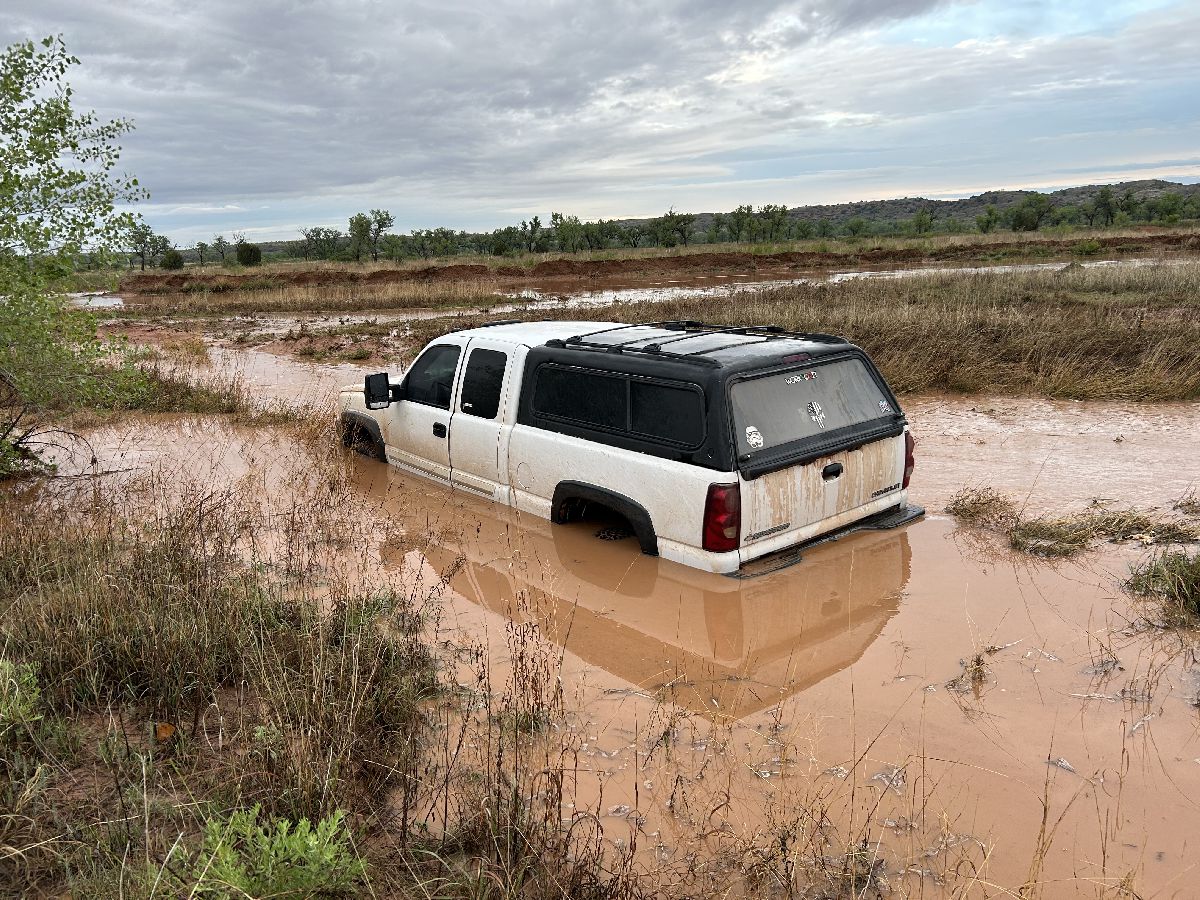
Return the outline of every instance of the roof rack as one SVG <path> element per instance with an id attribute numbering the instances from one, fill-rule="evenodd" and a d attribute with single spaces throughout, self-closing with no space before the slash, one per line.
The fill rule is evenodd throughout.
<path id="1" fill-rule="evenodd" d="M 504 320 L 488 321 L 473 327 L 482 328 L 518 324 L 523 324 L 523 320 L 515 319 L 506 319 Z"/>
<path id="2" fill-rule="evenodd" d="M 774 339 L 797 339 L 822 343 L 841 344 L 848 343 L 845 338 L 823 333 L 790 332 L 776 325 L 744 326 L 720 326 L 693 320 L 670 320 L 664 321 L 621 325 L 563 339 L 553 339 L 546 342 L 547 347 L 582 349 L 613 353 L 639 353 L 713 367 L 721 365 L 706 354 L 741 346 L 741 344 L 726 344 L 686 353 L 676 353 L 662 349 L 664 345 L 710 334 L 735 334 L 762 338 L 764 342 Z M 636 337 L 629 340 L 603 343 L 588 339 L 634 328 L 656 328 L 664 330 L 684 332 L 680 336 L 648 343 L 640 347 L 629 346 L 639 341 Z"/>

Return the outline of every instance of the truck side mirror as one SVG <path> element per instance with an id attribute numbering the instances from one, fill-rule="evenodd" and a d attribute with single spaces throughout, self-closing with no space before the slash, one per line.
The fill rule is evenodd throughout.
<path id="1" fill-rule="evenodd" d="M 388 373 L 377 373 L 365 377 L 364 388 L 365 405 L 367 409 L 374 410 L 387 408 L 391 401 L 391 391 Z"/>

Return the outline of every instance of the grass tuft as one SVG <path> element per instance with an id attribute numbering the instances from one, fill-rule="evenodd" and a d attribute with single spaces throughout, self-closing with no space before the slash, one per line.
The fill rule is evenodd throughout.
<path id="1" fill-rule="evenodd" d="M 1189 625 L 1200 624 L 1200 553 L 1190 554 L 1180 550 L 1172 550 L 1157 554 L 1133 568 L 1127 585 L 1133 593 L 1158 600 L 1162 605 L 1167 620 Z"/>
<path id="2" fill-rule="evenodd" d="M 1143 511 L 1091 509 L 1066 517 L 1025 517 L 1013 501 L 989 487 L 965 489 L 957 493 L 944 510 L 966 524 L 993 529 L 1004 534 L 1013 549 L 1045 558 L 1063 558 L 1073 556 L 1088 549 L 1101 539 L 1117 542 L 1137 540 L 1145 544 L 1191 543 L 1200 540 L 1200 529 L 1191 523 L 1163 520 Z"/>

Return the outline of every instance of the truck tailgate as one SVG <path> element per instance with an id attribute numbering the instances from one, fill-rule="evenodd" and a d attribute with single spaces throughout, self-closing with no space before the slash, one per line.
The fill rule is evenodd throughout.
<path id="1" fill-rule="evenodd" d="M 826 519 L 831 527 L 846 521 L 846 515 L 861 508 L 886 505 L 887 498 L 901 493 L 904 462 L 904 436 L 882 438 L 854 449 L 836 452 L 807 463 L 777 470 L 742 483 L 742 543 L 744 560 L 756 557 L 755 544 L 769 540 L 772 546 L 778 546 L 780 537 L 791 535 L 799 542 L 812 538 Z M 874 510 L 863 509 L 864 516 Z"/>

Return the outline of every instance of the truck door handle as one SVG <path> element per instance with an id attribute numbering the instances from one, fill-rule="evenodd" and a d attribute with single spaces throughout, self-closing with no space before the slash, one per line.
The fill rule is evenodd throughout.
<path id="1" fill-rule="evenodd" d="M 840 463 L 830 463 L 823 468 L 822 475 L 825 480 L 831 480 L 840 476 L 843 471 L 843 465 Z"/>
<path id="2" fill-rule="evenodd" d="M 445 424 L 441 423 L 434 423 L 432 427 L 433 435 L 438 438 L 445 438 L 447 434 L 447 429 Z"/>

